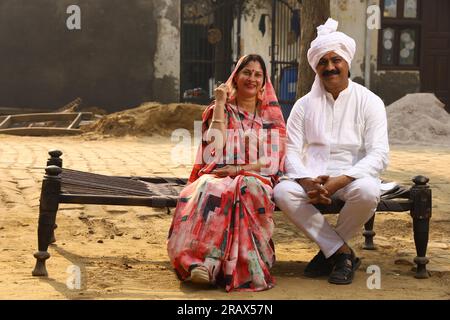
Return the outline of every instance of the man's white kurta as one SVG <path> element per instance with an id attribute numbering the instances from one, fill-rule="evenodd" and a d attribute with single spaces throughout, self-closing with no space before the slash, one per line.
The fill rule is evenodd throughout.
<path id="1" fill-rule="evenodd" d="M 329 144 L 330 154 L 326 166 L 326 174 L 333 176 L 345 175 L 355 178 L 371 177 L 378 178 L 387 165 L 389 149 L 385 105 L 379 97 L 364 87 L 350 80 L 347 88 L 339 94 L 335 101 L 330 93 L 326 92 L 325 125 L 325 136 Z M 307 139 L 310 122 L 305 117 L 305 107 L 311 94 L 307 94 L 296 102 L 292 110 L 287 123 L 287 133 L 288 137 L 285 167 L 287 176 L 292 179 L 317 176 L 317 172 L 315 172 L 313 162 L 321 160 L 311 154 L 314 143 Z M 314 161 L 310 160 L 314 156 Z"/>

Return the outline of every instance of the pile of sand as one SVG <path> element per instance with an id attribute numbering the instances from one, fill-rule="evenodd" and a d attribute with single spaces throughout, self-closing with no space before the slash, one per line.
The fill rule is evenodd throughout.
<path id="1" fill-rule="evenodd" d="M 409 94 L 386 107 L 389 133 L 389 140 L 391 144 L 425 145 L 429 146 L 434 145 L 438 146 L 443 145 L 450 145 L 450 115 L 445 111 L 444 106 L 433 93 L 419 93 L 415 94 Z"/>
<path id="2" fill-rule="evenodd" d="M 419 93 L 407 95 L 386 107 L 389 133 L 389 140 L 391 144 L 450 146 L 450 115 L 446 112 L 442 103 L 432 93 Z M 174 129 L 183 128 L 193 132 L 194 126 L 194 121 L 199 121 L 206 106 L 202 105 L 178 103 L 164 104 L 153 102 L 146 102 L 138 107 L 106 115 L 95 123 L 82 127 L 83 131 L 95 134 L 110 136 L 123 136 L 127 135 L 140 136 L 149 136 L 156 135 L 170 136 Z"/>
<path id="3" fill-rule="evenodd" d="M 176 129 L 183 128 L 193 132 L 194 128 L 194 121 L 200 121 L 203 112 L 206 106 L 193 104 L 174 103 L 172 104 L 163 104 L 155 102 L 146 102 L 138 107 L 107 115 L 93 124 L 82 128 L 86 132 L 112 136 L 123 136 L 127 135 L 140 136 L 151 136 L 155 134 L 159 135 L 168 136 Z"/>

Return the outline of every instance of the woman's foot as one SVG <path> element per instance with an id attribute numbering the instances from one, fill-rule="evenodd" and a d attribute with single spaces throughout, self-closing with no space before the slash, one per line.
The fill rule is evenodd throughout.
<path id="1" fill-rule="evenodd" d="M 212 284 L 209 272 L 207 268 L 203 266 L 197 266 L 191 270 L 190 277 L 191 282 L 199 284 Z"/>

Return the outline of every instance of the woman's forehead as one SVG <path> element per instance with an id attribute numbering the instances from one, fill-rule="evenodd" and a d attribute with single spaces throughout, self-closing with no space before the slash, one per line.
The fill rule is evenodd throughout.
<path id="1" fill-rule="evenodd" d="M 259 62 L 257 61 L 251 61 L 245 65 L 242 70 L 258 71 L 262 72 L 262 68 Z"/>

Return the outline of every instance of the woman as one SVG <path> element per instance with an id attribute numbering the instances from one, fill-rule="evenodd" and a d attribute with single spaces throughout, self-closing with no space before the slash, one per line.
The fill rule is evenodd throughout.
<path id="1" fill-rule="evenodd" d="M 285 152 L 285 127 L 284 120 L 263 60 L 259 55 L 247 55 L 240 59 L 228 81 L 215 90 L 215 101 L 203 112 L 203 139 L 197 155 L 197 159 L 189 179 L 189 183 L 181 193 L 169 233 L 168 252 L 172 264 L 180 280 L 190 280 L 195 283 L 224 284 L 227 291 L 235 290 L 244 291 L 261 291 L 273 287 L 274 280 L 269 271 L 275 261 L 274 248 L 271 239 L 274 226 L 272 216 L 275 207 L 272 198 L 272 189 L 280 174 Z"/>

